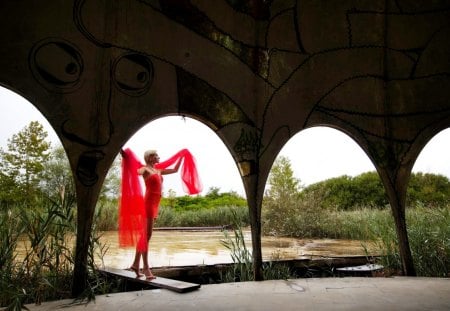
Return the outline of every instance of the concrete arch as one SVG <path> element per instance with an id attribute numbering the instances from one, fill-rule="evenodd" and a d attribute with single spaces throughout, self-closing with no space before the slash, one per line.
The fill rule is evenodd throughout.
<path id="1" fill-rule="evenodd" d="M 411 1 L 376 1 L 366 4 L 352 0 L 329 3 L 312 0 L 282 4 L 277 1 L 248 1 L 241 3 L 222 0 L 216 7 L 204 1 L 90 1 L 84 0 L 62 1 L 45 4 L 35 0 L 0 2 L 0 83 L 16 90 L 30 99 L 49 121 L 66 149 L 76 180 L 79 207 L 77 249 L 73 295 L 79 294 L 86 285 L 86 248 L 91 229 L 93 208 L 105 173 L 122 145 L 141 126 L 162 115 L 190 114 L 208 123 L 225 143 L 239 166 L 251 212 L 255 279 L 261 279 L 260 210 L 265 181 L 275 156 L 293 133 L 315 125 L 328 124 L 350 133 L 370 156 L 389 191 L 389 196 L 398 225 L 399 240 L 407 241 L 404 213 L 404 195 L 412 164 L 420 149 L 436 132 L 450 124 L 450 79 L 448 25 L 450 1 L 444 0 L 419 8 Z M 407 243 L 401 249 L 404 273 L 413 276 L 414 267 Z"/>
<path id="2" fill-rule="evenodd" d="M 135 132 L 125 144 L 125 147 L 131 148 L 141 160 L 144 151 L 148 149 L 157 149 L 162 160 L 168 156 L 182 148 L 188 148 L 192 153 L 196 159 L 200 177 L 203 183 L 203 193 L 206 193 L 211 186 L 218 187 L 227 192 L 226 183 L 221 180 L 232 180 L 234 185 L 238 182 L 241 184 L 240 193 L 244 193 L 242 179 L 239 173 L 238 166 L 229 149 L 218 134 L 204 121 L 189 114 L 181 115 L 165 115 L 152 120 Z M 179 196 L 184 194 L 178 182 L 171 183 L 169 179 L 169 184 L 174 185 L 177 189 Z M 167 180 L 163 189 L 168 189 Z M 212 177 L 210 172 L 214 172 Z M 172 180 L 179 180 L 174 178 Z"/>

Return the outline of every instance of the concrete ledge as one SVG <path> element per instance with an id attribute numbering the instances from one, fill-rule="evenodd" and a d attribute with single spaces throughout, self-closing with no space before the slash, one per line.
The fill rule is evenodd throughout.
<path id="1" fill-rule="evenodd" d="M 39 306 L 27 305 L 29 309 L 35 311 L 64 309 L 68 311 L 119 310 L 181 310 L 185 311 L 194 310 L 275 310 L 283 311 L 288 310 L 439 310 L 450 310 L 450 278 L 397 277 L 387 278 L 343 277 L 345 278 L 323 278 L 276 280 L 257 282 L 227 283 L 202 286 L 199 290 L 181 295 L 164 289 L 138 291 L 97 296 L 95 301 L 87 304 L 70 305 L 71 300 L 58 301 L 45 303 Z"/>

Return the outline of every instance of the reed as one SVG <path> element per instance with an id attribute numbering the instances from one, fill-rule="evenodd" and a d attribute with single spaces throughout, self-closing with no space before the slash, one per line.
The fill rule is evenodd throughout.
<path id="1" fill-rule="evenodd" d="M 315 214 L 311 218 L 311 207 L 296 210 L 294 214 L 284 214 L 285 223 L 276 227 L 267 227 L 271 222 L 265 218 L 268 214 L 263 212 L 263 232 L 267 234 L 305 238 L 328 238 L 361 240 L 364 247 L 368 248 L 375 244 L 375 251 L 381 255 L 381 263 L 390 273 L 399 274 L 401 270 L 401 262 L 393 217 L 389 208 L 379 209 L 364 207 L 350 211 L 342 211 L 326 209 L 314 208 Z M 450 205 L 439 208 L 430 208 L 417 204 L 406 209 L 406 216 L 408 235 L 416 271 L 419 276 L 438 277 L 450 277 L 450 216 Z"/>
<path id="2" fill-rule="evenodd" d="M 7 209 L 0 212 L 0 306 L 10 310 L 21 310 L 25 304 L 33 303 L 38 304 L 45 301 L 70 298 L 75 254 L 72 246 L 76 229 L 75 222 L 75 209 L 74 198 L 67 198 L 59 202 L 48 199 L 40 199 L 33 209 L 26 206 L 17 206 L 13 209 Z M 102 293 L 105 289 L 104 282 L 96 271 L 94 257 L 99 256 L 96 252 L 104 250 L 99 243 L 99 236 L 95 229 L 90 242 L 88 263 L 89 275 L 89 284 L 88 289 L 79 299 L 89 301 L 95 298 L 95 294 Z M 25 249 L 24 255 L 18 259 L 15 250 L 19 245 Z"/>
<path id="3" fill-rule="evenodd" d="M 450 210 L 449 206 L 431 209 L 422 206 L 420 204 L 406 209 L 406 216 L 407 228 L 410 246 L 416 270 L 417 276 L 440 277 L 446 277 L 450 276 L 450 225 Z M 340 224 L 340 229 L 336 230 L 338 237 L 370 241 L 375 243 L 381 256 L 381 263 L 385 266 L 387 270 L 395 274 L 401 273 L 401 262 L 394 222 L 390 209 L 379 210 L 377 209 L 362 209 L 357 211 L 341 213 L 336 214 L 337 223 Z"/>
<path id="4" fill-rule="evenodd" d="M 253 261 L 251 252 L 247 247 L 242 229 L 243 225 L 242 221 L 236 211 L 232 211 L 232 220 L 231 225 L 233 230 L 231 235 L 228 230 L 223 230 L 224 237 L 221 241 L 222 245 L 230 251 L 230 255 L 234 264 L 225 272 L 221 276 L 222 282 L 235 282 L 252 281 L 254 280 L 253 267 Z M 286 279 L 295 277 L 292 271 L 287 265 L 271 262 L 263 264 L 263 279 Z"/>
<path id="5" fill-rule="evenodd" d="M 246 227 L 249 223 L 248 207 L 236 206 L 225 206 L 209 209 L 201 209 L 193 211 L 191 210 L 184 210 L 180 211 L 169 207 L 161 206 L 157 221 L 155 226 L 162 227 L 186 227 L 193 226 L 197 227 L 206 226 L 222 226 L 231 224 L 236 220 L 233 218 L 237 217 L 240 223 L 243 223 Z"/>

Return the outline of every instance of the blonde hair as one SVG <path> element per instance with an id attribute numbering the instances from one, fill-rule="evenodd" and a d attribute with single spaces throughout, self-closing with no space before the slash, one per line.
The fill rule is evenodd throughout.
<path id="1" fill-rule="evenodd" d="M 152 149 L 150 150 L 145 151 L 144 156 L 144 160 L 147 162 L 149 162 L 150 157 L 153 155 L 157 154 L 157 151 Z"/>

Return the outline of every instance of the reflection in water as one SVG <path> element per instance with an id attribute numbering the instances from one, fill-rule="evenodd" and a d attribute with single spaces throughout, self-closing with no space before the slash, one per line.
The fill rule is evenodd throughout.
<path id="1" fill-rule="evenodd" d="M 207 265 L 232 262 L 229 250 L 219 242 L 224 239 L 224 234 L 220 231 L 161 231 L 155 230 L 150 243 L 149 257 L 152 267 L 172 266 Z M 297 259 L 321 257 L 357 256 L 364 255 L 376 255 L 374 246 L 365 242 L 350 240 L 334 240 L 330 239 L 312 240 L 307 240 L 292 238 L 262 237 L 262 250 L 263 260 L 280 259 Z M 124 249 L 118 247 L 118 240 L 117 231 L 109 231 L 102 234 L 101 242 L 107 246 L 108 250 L 103 259 L 103 265 L 118 268 L 127 268 L 132 263 L 134 256 L 134 249 Z M 251 251 L 251 235 L 249 230 L 244 230 L 244 237 L 247 248 Z M 370 253 L 366 253 L 367 248 Z"/>

